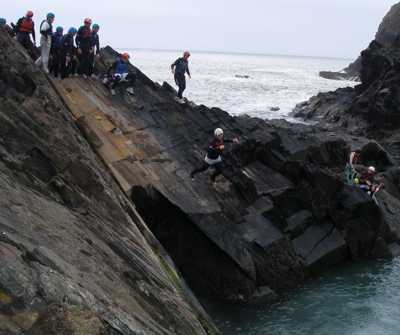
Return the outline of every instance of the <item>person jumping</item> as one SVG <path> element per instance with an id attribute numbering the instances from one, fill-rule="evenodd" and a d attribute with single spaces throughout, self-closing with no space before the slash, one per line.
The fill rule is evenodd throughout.
<path id="1" fill-rule="evenodd" d="M 199 173 L 203 172 L 207 170 L 211 167 L 213 167 L 214 171 L 211 176 L 211 181 L 214 183 L 217 176 L 223 173 L 224 165 L 222 158 L 222 154 L 224 149 L 224 142 L 231 142 L 238 145 L 239 141 L 237 137 L 232 140 L 224 140 L 223 135 L 224 137 L 224 133 L 221 128 L 217 128 L 214 132 L 214 138 L 211 142 L 208 147 L 206 156 L 205 156 L 203 164 L 199 167 L 193 170 L 190 174 L 192 180 L 194 180 L 194 176 Z"/>
<path id="2" fill-rule="evenodd" d="M 183 98 L 183 93 L 186 88 L 186 78 L 185 76 L 186 72 L 190 79 L 191 75 L 189 69 L 189 65 L 188 60 L 191 55 L 189 51 L 185 51 L 183 55 L 183 57 L 177 59 L 171 66 L 171 71 L 174 75 L 174 79 L 176 84 L 179 88 L 177 96 L 178 96 L 178 100 L 181 104 L 185 102 Z"/>

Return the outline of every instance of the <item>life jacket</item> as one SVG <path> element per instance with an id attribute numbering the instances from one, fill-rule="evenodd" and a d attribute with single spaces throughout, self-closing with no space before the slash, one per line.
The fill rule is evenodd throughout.
<path id="1" fill-rule="evenodd" d="M 53 33 L 53 29 L 52 24 L 47 21 L 48 20 L 43 20 L 41 23 L 40 28 L 40 32 L 43 36 L 47 37 L 52 35 Z M 43 31 L 42 32 L 42 27 L 44 23 L 48 23 L 49 27 L 47 30 Z"/>
<path id="2" fill-rule="evenodd" d="M 22 18 L 19 27 L 19 32 L 26 33 L 32 33 L 34 27 L 34 23 L 33 20 L 29 20 L 25 18 Z"/>
<path id="3" fill-rule="evenodd" d="M 92 33 L 91 29 L 85 26 L 81 26 L 78 31 L 76 39 L 77 46 L 81 48 L 81 47 L 88 48 L 91 46 Z"/>
<path id="4" fill-rule="evenodd" d="M 63 35 L 59 33 L 57 33 L 52 36 L 52 40 L 51 47 L 53 50 L 58 49 L 61 47 L 62 39 Z"/>
<path id="5" fill-rule="evenodd" d="M 212 141 L 207 149 L 207 157 L 210 159 L 218 159 L 218 157 L 222 154 L 223 150 L 221 147 L 224 143 L 223 140 L 220 140 L 216 138 L 212 140 Z"/>
<path id="6" fill-rule="evenodd" d="M 123 74 L 128 72 L 128 68 L 127 63 L 120 59 L 117 61 L 116 61 L 114 73 L 117 74 Z"/>

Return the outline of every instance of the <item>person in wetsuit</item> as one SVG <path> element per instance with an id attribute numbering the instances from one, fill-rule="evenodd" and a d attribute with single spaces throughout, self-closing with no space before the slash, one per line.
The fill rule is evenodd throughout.
<path id="1" fill-rule="evenodd" d="M 15 26 L 15 30 L 18 42 L 25 48 L 33 60 L 37 59 L 37 54 L 35 48 L 36 41 L 35 32 L 35 28 L 33 19 L 33 15 L 34 15 L 32 11 L 28 11 L 24 17 L 20 18 Z M 32 40 L 30 39 L 32 34 Z M 33 44 L 32 42 L 33 39 Z"/>
<path id="2" fill-rule="evenodd" d="M 53 73 L 55 77 L 58 77 L 59 71 L 60 73 L 61 59 L 61 42 L 63 35 L 63 28 L 59 26 L 59 27 L 56 28 L 56 31 L 51 38 L 52 39 L 51 43 L 49 69 L 50 73 Z"/>
<path id="3" fill-rule="evenodd" d="M 77 48 L 79 62 L 78 69 L 78 74 L 83 76 L 85 78 L 90 75 L 91 63 L 90 65 L 91 59 L 91 52 L 92 32 L 91 27 L 92 21 L 89 17 L 84 20 L 84 25 L 80 27 L 78 31 L 75 39 Z"/>
<path id="4" fill-rule="evenodd" d="M 94 73 L 94 71 L 95 57 L 99 55 L 100 49 L 100 45 L 98 32 L 100 28 L 101 27 L 97 24 L 93 24 L 92 28 L 91 41 L 91 48 L 90 61 L 89 74 L 91 77 Z"/>
<path id="5" fill-rule="evenodd" d="M 74 38 L 77 33 L 77 28 L 71 27 L 68 31 L 68 33 L 63 36 L 61 40 L 60 51 L 60 71 L 62 79 L 66 78 L 74 72 L 74 66 L 73 62 L 74 62 L 75 53 Z"/>
<path id="6" fill-rule="evenodd" d="M 184 103 L 183 97 L 183 93 L 186 88 L 186 78 L 185 76 L 186 74 L 191 78 L 188 61 L 190 56 L 190 52 L 189 51 L 185 51 L 183 55 L 183 57 L 177 59 L 171 66 L 171 70 L 174 75 L 174 79 L 176 84 L 178 87 L 178 92 L 177 97 L 178 95 L 179 102 Z"/>
<path id="7" fill-rule="evenodd" d="M 127 82 L 128 84 L 126 91 L 132 95 L 134 94 L 134 88 L 136 80 L 136 76 L 131 72 L 129 71 L 128 66 L 128 62 L 131 56 L 127 53 L 123 53 L 112 65 L 108 70 L 107 76 L 103 82 L 106 86 L 110 88 L 112 96 L 116 94 L 115 89 L 119 84 L 123 82 Z"/>
<path id="8" fill-rule="evenodd" d="M 193 170 L 190 175 L 193 180 L 196 174 L 206 171 L 211 167 L 215 168 L 213 174 L 212 172 L 211 178 L 212 182 L 215 182 L 216 177 L 223 173 L 224 165 L 222 158 L 224 147 L 224 142 L 232 142 L 238 145 L 239 141 L 236 137 L 232 140 L 224 140 L 223 136 L 224 136 L 223 130 L 221 128 L 217 128 L 214 132 L 214 138 L 209 145 L 207 149 L 207 153 L 201 166 Z"/>

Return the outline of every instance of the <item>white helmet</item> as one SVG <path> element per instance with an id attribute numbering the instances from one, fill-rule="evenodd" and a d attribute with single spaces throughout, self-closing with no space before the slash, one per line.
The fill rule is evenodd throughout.
<path id="1" fill-rule="evenodd" d="M 216 128 L 214 132 L 215 137 L 222 136 L 223 134 L 223 130 L 220 128 Z"/>
<path id="2" fill-rule="evenodd" d="M 368 171 L 375 173 L 376 171 L 375 167 L 371 166 L 369 168 L 368 166 Z"/>

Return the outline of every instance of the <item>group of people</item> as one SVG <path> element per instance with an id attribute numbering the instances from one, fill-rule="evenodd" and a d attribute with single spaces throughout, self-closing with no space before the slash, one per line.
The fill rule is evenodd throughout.
<path id="1" fill-rule="evenodd" d="M 94 72 L 95 60 L 100 52 L 99 25 L 95 23 L 89 18 L 84 19 L 83 25 L 78 29 L 71 26 L 65 33 L 63 27 L 59 26 L 54 29 L 53 26 L 56 16 L 52 13 L 48 13 L 40 25 L 40 51 L 36 47 L 36 43 L 35 24 L 33 19 L 34 13 L 30 10 L 14 24 L 8 25 L 6 19 L 0 18 L 0 28 L 4 29 L 22 45 L 37 65 L 41 67 L 46 74 L 53 74 L 56 78 L 60 76 L 62 80 L 72 75 L 86 77 L 95 76 Z M 123 53 L 120 57 L 108 70 L 107 75 L 103 82 L 106 86 L 110 88 L 112 94 L 115 94 L 115 89 L 117 85 L 123 82 L 128 82 L 127 92 L 133 94 L 133 88 L 135 80 L 135 76 L 128 69 L 129 54 Z"/>
<path id="2" fill-rule="evenodd" d="M 361 188 L 363 190 L 377 202 L 375 195 L 384 185 L 383 183 L 379 183 L 376 179 L 376 168 L 373 166 L 366 167 L 363 163 L 361 157 L 361 150 L 357 150 L 350 153 L 350 157 L 346 167 L 346 180 L 348 184 Z"/>

